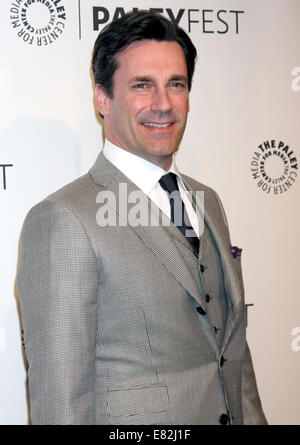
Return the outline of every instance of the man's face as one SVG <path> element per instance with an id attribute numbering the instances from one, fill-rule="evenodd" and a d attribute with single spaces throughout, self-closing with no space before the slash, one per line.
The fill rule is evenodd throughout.
<path id="1" fill-rule="evenodd" d="M 149 40 L 144 40 L 133 43 L 118 54 L 117 58 L 119 65 L 114 75 L 113 98 L 109 98 L 101 86 L 97 85 L 95 93 L 96 101 L 99 110 L 104 116 L 104 126 L 106 138 L 116 145 L 166 169 L 171 165 L 172 155 L 177 149 L 184 133 L 189 107 L 189 98 L 186 61 L 183 50 L 177 42 L 172 42 Z"/>

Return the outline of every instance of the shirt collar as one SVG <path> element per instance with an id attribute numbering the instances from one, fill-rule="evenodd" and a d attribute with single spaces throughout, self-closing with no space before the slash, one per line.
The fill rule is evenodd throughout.
<path id="1" fill-rule="evenodd" d="M 124 174 L 147 195 L 152 191 L 162 176 L 169 172 L 173 172 L 182 180 L 176 165 L 174 156 L 173 154 L 171 167 L 167 172 L 160 167 L 130 152 L 115 145 L 106 139 L 104 144 L 103 151 L 104 156 L 116 167 Z"/>

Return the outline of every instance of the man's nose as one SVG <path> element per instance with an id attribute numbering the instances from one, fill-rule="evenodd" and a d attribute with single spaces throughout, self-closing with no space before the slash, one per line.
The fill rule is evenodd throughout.
<path id="1" fill-rule="evenodd" d="M 151 110 L 154 111 L 167 112 L 171 110 L 172 109 L 172 105 L 168 92 L 165 88 L 157 88 L 153 95 L 152 99 Z"/>

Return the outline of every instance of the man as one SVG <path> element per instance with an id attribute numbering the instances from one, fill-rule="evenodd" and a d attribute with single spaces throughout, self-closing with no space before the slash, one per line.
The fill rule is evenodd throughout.
<path id="1" fill-rule="evenodd" d="M 93 59 L 96 105 L 104 120 L 105 146 L 89 173 L 51 195 L 32 209 L 27 216 L 22 233 L 17 284 L 20 296 L 26 348 L 29 365 L 29 381 L 32 423 L 83 424 L 266 424 L 259 398 L 249 350 L 245 340 L 246 318 L 240 262 L 240 250 L 231 246 L 225 216 L 215 191 L 178 172 L 173 157 L 183 135 L 189 110 L 189 95 L 197 52 L 186 33 L 160 15 L 149 12 L 131 13 L 112 23 L 100 33 L 95 44 Z M 138 216 L 132 218 L 133 208 L 123 211 L 135 192 L 144 203 L 154 224 L 137 224 Z M 197 202 L 183 192 L 204 192 L 205 210 L 203 228 Z M 184 217 L 178 224 L 175 213 L 179 207 Z M 124 193 L 129 200 L 124 205 Z"/>

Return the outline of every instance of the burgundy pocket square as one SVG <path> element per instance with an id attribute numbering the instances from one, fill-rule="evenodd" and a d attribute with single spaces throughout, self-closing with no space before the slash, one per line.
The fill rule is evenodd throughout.
<path id="1" fill-rule="evenodd" d="M 233 258 L 237 258 L 237 257 L 241 256 L 242 250 L 243 249 L 241 249 L 236 246 L 230 246 L 230 251 L 233 256 Z"/>

